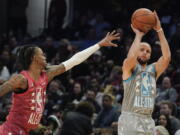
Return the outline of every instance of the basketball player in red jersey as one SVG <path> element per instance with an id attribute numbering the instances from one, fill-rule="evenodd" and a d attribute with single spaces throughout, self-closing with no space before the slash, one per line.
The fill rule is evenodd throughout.
<path id="1" fill-rule="evenodd" d="M 111 41 L 119 39 L 119 34 L 114 31 L 107 34 L 104 39 L 92 46 L 78 53 L 73 56 L 68 60 L 60 64 L 47 67 L 46 59 L 43 52 L 39 47 L 35 46 L 24 46 L 20 48 L 17 55 L 18 61 L 23 65 L 23 71 L 18 74 L 13 76 L 7 81 L 2 85 L 0 87 L 0 97 L 11 91 L 13 92 L 13 97 L 12 106 L 8 115 L 5 122 L 0 126 L 0 135 L 27 135 L 30 130 L 37 128 L 41 119 L 43 113 L 45 102 L 46 93 L 46 89 L 48 82 L 52 80 L 55 76 L 59 75 L 84 61 L 101 47 L 104 46 L 114 46 L 114 47 L 118 46 Z"/>

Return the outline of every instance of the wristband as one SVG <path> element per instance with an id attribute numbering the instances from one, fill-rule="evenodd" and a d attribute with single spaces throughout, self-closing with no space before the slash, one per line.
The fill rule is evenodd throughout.
<path id="1" fill-rule="evenodd" d="M 159 29 L 156 31 L 157 33 L 163 30 L 161 27 L 160 29 Z"/>

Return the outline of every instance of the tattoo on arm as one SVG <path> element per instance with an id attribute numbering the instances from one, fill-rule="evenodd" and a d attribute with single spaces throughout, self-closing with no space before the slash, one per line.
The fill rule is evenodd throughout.
<path id="1" fill-rule="evenodd" d="M 0 86 L 0 97 L 13 90 L 13 88 L 11 84 L 12 83 L 6 82 L 4 84 Z"/>
<path id="2" fill-rule="evenodd" d="M 11 91 L 16 91 L 18 89 L 26 89 L 27 87 L 27 80 L 25 79 L 23 75 L 17 74 L 19 75 L 16 75 L 12 76 L 9 80 L 2 85 L 0 87 L 0 96 L 2 96 L 6 94 Z"/>

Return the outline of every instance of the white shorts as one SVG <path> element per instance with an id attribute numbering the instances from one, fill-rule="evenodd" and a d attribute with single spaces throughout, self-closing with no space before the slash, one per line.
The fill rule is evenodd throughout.
<path id="1" fill-rule="evenodd" d="M 118 135 L 154 135 L 155 133 L 155 125 L 154 121 L 151 116 L 148 116 L 140 114 L 133 113 L 127 112 L 122 112 L 122 113 L 119 118 L 118 123 Z"/>

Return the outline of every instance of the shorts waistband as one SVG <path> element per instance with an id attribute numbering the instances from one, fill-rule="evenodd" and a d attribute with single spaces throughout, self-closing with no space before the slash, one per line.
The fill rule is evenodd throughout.
<path id="1" fill-rule="evenodd" d="M 125 114 L 138 116 L 143 117 L 147 117 L 145 118 L 149 117 L 147 118 L 151 117 L 149 118 L 153 117 L 149 114 L 150 115 L 146 114 L 148 115 L 144 114 L 137 113 L 131 112 L 127 112 L 123 111 L 121 114 L 127 115 Z"/>

